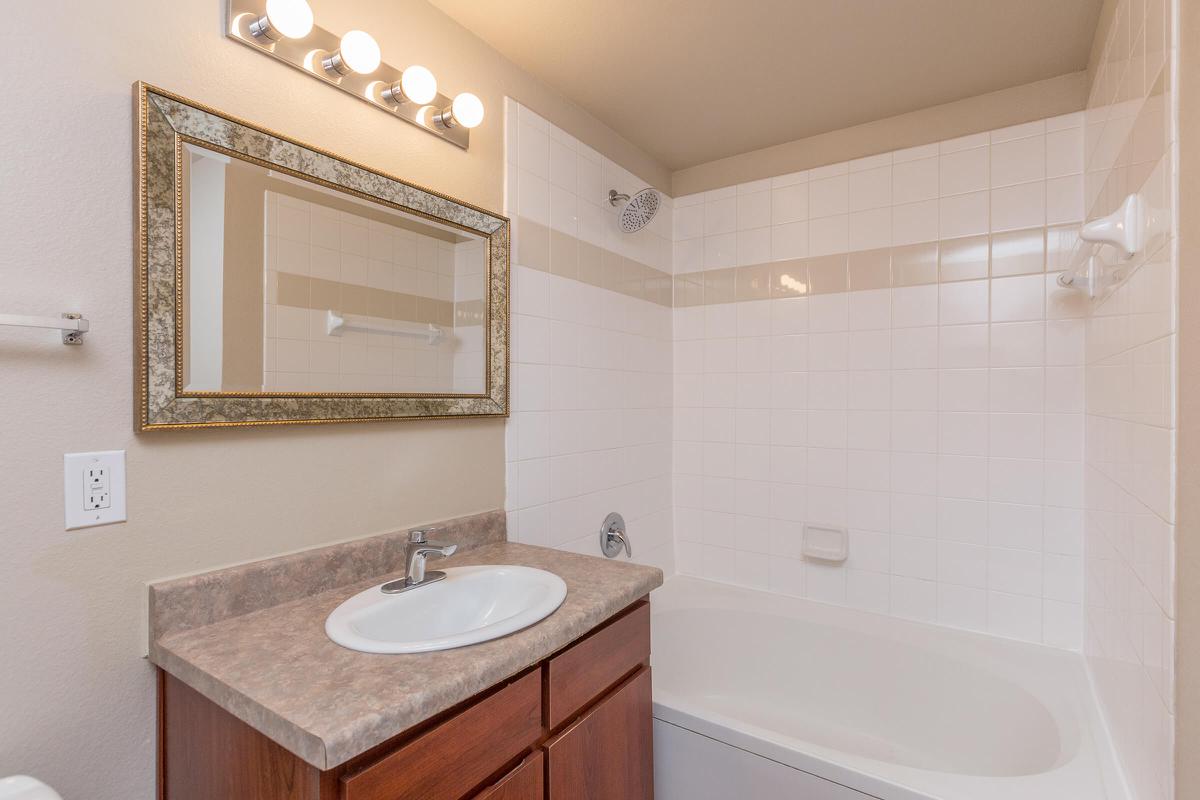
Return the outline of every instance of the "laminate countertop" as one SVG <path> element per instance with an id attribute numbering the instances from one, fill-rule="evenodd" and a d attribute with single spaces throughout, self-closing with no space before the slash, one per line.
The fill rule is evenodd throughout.
<path id="1" fill-rule="evenodd" d="M 561 577 L 567 584 L 567 597 L 553 614 L 529 628 L 495 640 L 456 649 L 409 655 L 367 654 L 343 648 L 327 638 L 323 625 L 330 612 L 353 594 L 399 575 L 380 575 L 206 624 L 162 633 L 150 645 L 150 661 L 320 770 L 329 770 L 548 657 L 662 584 L 663 573 L 656 568 L 509 542 L 492 542 L 469 548 L 436 564 L 438 568 L 484 564 L 537 566 Z"/>

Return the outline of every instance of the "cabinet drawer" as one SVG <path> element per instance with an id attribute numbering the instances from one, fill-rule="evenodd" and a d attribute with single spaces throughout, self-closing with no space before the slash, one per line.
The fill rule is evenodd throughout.
<path id="1" fill-rule="evenodd" d="M 643 600 L 622 616 L 550 660 L 547 666 L 547 716 L 549 728 L 553 728 L 568 720 L 587 705 L 648 660 L 650 652 L 650 606 L 648 600 Z"/>
<path id="2" fill-rule="evenodd" d="M 535 743 L 541 737 L 541 682 L 539 672 L 535 670 L 435 727 L 360 771 L 342 778 L 342 800 L 395 800 L 409 797 L 424 800 L 458 800 Z"/>
<path id="3" fill-rule="evenodd" d="M 472 800 L 542 800 L 544 793 L 544 756 L 541 750 L 535 752 L 519 766 L 491 787 L 476 795 Z"/>

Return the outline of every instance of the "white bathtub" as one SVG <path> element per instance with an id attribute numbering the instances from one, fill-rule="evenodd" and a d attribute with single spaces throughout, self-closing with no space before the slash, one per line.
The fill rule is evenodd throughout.
<path id="1" fill-rule="evenodd" d="M 1127 796 L 1115 767 L 1081 659 L 1077 654 L 677 576 L 653 594 L 655 800 L 859 800 L 866 797 L 899 800 L 1124 800 Z"/>

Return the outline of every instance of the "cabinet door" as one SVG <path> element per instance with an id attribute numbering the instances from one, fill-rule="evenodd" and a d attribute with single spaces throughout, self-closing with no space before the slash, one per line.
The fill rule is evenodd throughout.
<path id="1" fill-rule="evenodd" d="M 544 788 L 544 756 L 540 750 L 535 752 L 520 765 L 494 785 L 475 796 L 472 800 L 543 800 Z"/>
<path id="2" fill-rule="evenodd" d="M 549 800 L 651 800 L 653 795 L 652 718 L 651 674 L 649 668 L 643 668 L 594 708 L 545 745 L 548 756 Z"/>

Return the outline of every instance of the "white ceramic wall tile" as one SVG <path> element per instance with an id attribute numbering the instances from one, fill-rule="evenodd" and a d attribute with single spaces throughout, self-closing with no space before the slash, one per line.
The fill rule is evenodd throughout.
<path id="1" fill-rule="evenodd" d="M 1024 183 L 991 190 L 991 231 L 998 232 L 1038 227 L 1046 224 L 1046 189 L 1044 181 Z"/>
<path id="2" fill-rule="evenodd" d="M 1085 377 L 1072 372 L 1047 372 L 1047 403 L 1077 411 L 1086 407 L 1083 438 L 1086 466 L 1082 482 L 1065 483 L 1048 474 L 1047 485 L 1083 507 L 1059 514 L 1056 533 L 1047 535 L 1046 576 L 1063 596 L 1044 602 L 1044 637 L 1069 640 L 1075 619 L 1084 618 L 1082 642 L 1096 690 L 1133 796 L 1141 800 L 1169 800 L 1173 795 L 1173 602 L 1162 582 L 1172 580 L 1174 544 L 1172 446 L 1175 437 L 1173 376 L 1177 369 L 1174 342 L 1176 294 L 1171 240 L 1177 215 L 1163 189 L 1172 173 L 1174 91 L 1168 77 L 1166 94 L 1150 94 L 1171 69 L 1175 3 L 1116 2 L 1116 25 L 1104 47 L 1083 121 L 1047 132 L 1047 219 L 1077 214 L 1090 220 L 1113 211 L 1128 192 L 1139 191 L 1152 198 L 1166 232 L 1149 245 L 1149 258 L 1084 310 L 1069 313 L 1087 332 L 1047 326 L 1047 356 L 1075 365 L 1085 364 Z M 1066 438 L 1046 445 L 1070 450 L 1081 444 Z M 1139 187 L 1130 172 L 1150 176 Z"/>
<path id="3" fill-rule="evenodd" d="M 1057 287 L 1053 275 L 1038 274 L 675 310 L 675 499 L 681 569 L 709 577 L 881 612 L 1077 649 L 1083 641 L 1085 304 Z M 737 198 L 737 264 L 758 264 L 769 240 L 773 260 L 895 246 L 1077 221 L 1082 217 L 1082 137 L 1081 116 L 1068 117 L 773 179 L 719 196 Z M 850 524 L 853 555 L 843 568 L 805 562 L 798 551 L 798 525 L 806 521 Z M 710 192 L 702 200 L 682 199 L 676 205 L 676 258 L 691 252 L 677 244 L 704 236 L 699 214 L 682 210 L 720 200 Z M 741 532 L 733 544 L 716 532 L 704 551 L 683 552 L 694 527 Z M 720 549 L 755 553 L 730 574 Z M 1148 486 L 1140 492 L 1149 509 L 1169 502 Z M 685 480 L 694 472 L 710 481 L 702 486 Z"/>
<path id="4" fill-rule="evenodd" d="M 939 194 L 939 159 L 934 158 L 923 158 L 902 162 L 897 162 L 893 168 L 892 177 L 892 201 L 896 204 L 904 204 L 937 198 Z"/>
<path id="5" fill-rule="evenodd" d="M 737 230 L 742 231 L 769 227 L 772 223 L 772 211 L 773 195 L 768 186 L 765 190 L 745 193 L 740 193 L 736 199 L 736 212 Z"/>
<path id="6" fill-rule="evenodd" d="M 851 172 L 849 179 L 849 211 L 853 212 L 886 207 L 892 205 L 892 168 L 890 161 L 887 165 Z"/>
<path id="7" fill-rule="evenodd" d="M 672 517 L 672 314 L 671 309 L 523 266 L 517 258 L 512 275 L 512 413 L 506 427 L 508 535 L 516 540 L 595 554 L 594 530 L 609 510 L 625 514 L 639 560 L 673 570 L 675 544 Z M 673 264 L 703 270 L 706 260 L 733 263 L 736 248 L 737 200 L 708 203 L 702 198 L 676 203 L 667 198 L 656 222 L 637 236 L 623 238 L 616 231 L 613 213 L 601 205 L 608 186 L 627 192 L 640 186 L 630 174 L 517 103 L 505 103 L 516 124 L 506 124 L 510 186 L 506 194 L 518 198 L 513 238 L 519 244 L 523 217 L 671 272 Z M 689 234 L 671 247 L 675 230 Z M 703 349 L 694 358 L 703 366 Z M 755 575 L 751 564 L 741 574 Z"/>
<path id="8" fill-rule="evenodd" d="M 1168 78 L 1165 94 L 1152 94 L 1178 58 L 1170 46 L 1176 13 L 1172 4 L 1122 1 L 1116 3 L 1117 26 L 1106 41 L 1079 134 L 1067 125 L 1046 134 L 1047 218 L 1083 211 L 1090 220 L 1110 212 L 1132 191 L 1150 197 L 1164 220 L 1164 233 L 1151 243 L 1147 259 L 1127 272 L 1127 279 L 1086 307 L 1084 347 L 1084 387 L 1086 472 L 1081 486 L 1048 481 L 1048 490 L 1065 494 L 1073 504 L 1082 494 L 1082 511 L 1051 542 L 1056 551 L 1084 552 L 1084 649 L 1100 701 L 1133 795 L 1137 799 L 1168 800 L 1172 797 L 1172 734 L 1174 719 L 1171 643 L 1175 611 L 1170 592 L 1162 590 L 1163 576 L 1171 576 L 1174 539 L 1172 448 L 1176 430 L 1171 400 L 1175 375 L 1174 320 L 1176 262 L 1170 248 L 1177 217 L 1168 188 L 1176 135 L 1172 110 L 1177 105 Z M 1045 636 L 1056 636 L 1080 613 L 1071 601 L 1045 601 Z M 1048 387 L 1056 385 L 1055 403 L 1078 403 L 1074 374 L 1048 374 Z M 1079 348 L 1061 345 L 1060 330 L 1048 328 L 1048 353 L 1078 355 Z M 1066 569 L 1074 577 L 1074 564 L 1048 562 L 1048 571 Z M 1077 161 L 1071 145 L 1082 139 L 1082 156 Z M 1075 174 L 1084 171 L 1081 191 Z"/>
<path id="9" fill-rule="evenodd" d="M 899 246 L 938 240 L 939 228 L 939 205 L 936 199 L 927 200 L 896 205 L 892 207 L 892 245 Z"/>
<path id="10" fill-rule="evenodd" d="M 971 193 L 987 189 L 989 184 L 989 151 L 987 147 L 970 148 L 942 154 L 940 158 L 940 196 L 946 196 Z"/>
<path id="11" fill-rule="evenodd" d="M 1044 134 L 1030 137 L 1014 139 L 993 143 L 991 147 L 991 188 L 1000 187 L 1043 180 L 1046 176 L 1046 144 Z"/>
<path id="12" fill-rule="evenodd" d="M 938 151 L 942 154 L 952 153 L 964 150 L 975 148 L 986 147 L 990 141 L 990 134 L 986 132 L 960 137 L 955 139 L 944 141 L 938 144 Z"/>

